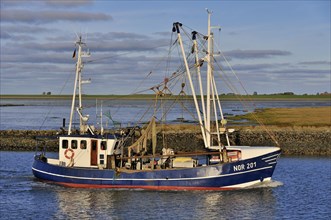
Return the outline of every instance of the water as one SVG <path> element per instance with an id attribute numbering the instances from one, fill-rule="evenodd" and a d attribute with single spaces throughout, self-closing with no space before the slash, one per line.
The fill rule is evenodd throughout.
<path id="1" fill-rule="evenodd" d="M 280 159 L 275 171 L 272 182 L 253 188 L 244 190 L 215 192 L 209 191 L 170 191 L 158 192 L 142 190 L 81 189 L 67 188 L 37 181 L 32 175 L 31 168 L 34 152 L 6 152 L 2 151 L 0 169 L 0 219 L 7 219 L 330 219 L 331 215 L 331 158 L 305 157 L 284 157 Z"/>
<path id="2" fill-rule="evenodd" d="M 9 99 L 1 99 L 1 105 L 9 104 L 16 105 L 25 105 L 23 106 L 5 106 L 0 107 L 0 113 L 1 119 L 0 126 L 0 130 L 17 129 L 35 130 L 58 129 L 62 126 L 62 119 L 66 117 L 66 126 L 68 126 L 71 102 L 71 100 L 55 100 L 51 99 L 39 100 Z M 144 122 L 149 120 L 152 115 L 154 102 L 151 100 L 126 100 L 117 99 L 113 100 L 107 100 L 103 101 L 103 125 L 105 128 L 114 127 L 113 121 L 120 122 L 123 126 L 134 125 L 138 121 Z M 250 104 L 250 106 L 245 105 L 247 111 L 252 111 L 256 108 L 294 107 L 303 107 L 330 106 L 330 101 L 255 101 L 254 105 Z M 183 105 L 192 113 L 183 110 L 181 103 L 174 104 L 174 100 L 170 100 L 165 103 L 165 109 L 173 107 L 171 111 L 167 112 L 166 120 L 172 122 L 179 118 L 196 121 L 196 118 L 193 118 L 191 113 L 195 114 L 194 107 L 192 101 L 183 101 Z M 96 100 L 86 100 L 84 106 L 84 114 L 90 115 L 90 123 L 100 127 L 100 118 L 96 118 L 100 113 L 100 100 L 96 110 Z M 224 101 L 222 104 L 224 114 L 237 115 L 247 113 L 243 109 L 242 104 L 237 101 Z M 166 110 L 160 111 L 156 114 L 158 120 L 161 120 L 162 116 Z M 112 120 L 108 117 L 111 115 Z M 77 116 L 76 121 L 78 120 Z"/>

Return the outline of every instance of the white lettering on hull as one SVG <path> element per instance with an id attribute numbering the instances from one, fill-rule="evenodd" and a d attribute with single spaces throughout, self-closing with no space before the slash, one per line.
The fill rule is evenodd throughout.
<path id="1" fill-rule="evenodd" d="M 257 164 L 256 166 L 256 162 L 249 162 L 251 163 L 246 163 L 246 166 L 245 164 L 241 164 L 233 166 L 233 168 L 234 172 L 248 170 L 256 168 Z"/>

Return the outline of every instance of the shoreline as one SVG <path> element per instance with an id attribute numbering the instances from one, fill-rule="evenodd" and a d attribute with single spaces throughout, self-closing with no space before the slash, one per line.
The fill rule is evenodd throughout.
<path id="1" fill-rule="evenodd" d="M 310 127 L 269 127 L 269 131 L 271 131 L 278 142 L 282 150 L 282 155 L 289 156 L 326 156 L 331 157 L 331 126 L 319 127 Z M 56 152 L 58 151 L 58 143 L 56 138 L 50 139 L 45 138 L 40 142 L 34 138 L 39 136 L 46 137 L 55 137 L 59 131 L 53 130 L 0 130 L 0 136 L 1 140 L 0 145 L 0 151 L 35 151 L 37 146 L 40 150 L 43 146 L 47 146 L 47 151 Z M 165 145 L 172 148 L 177 152 L 193 152 L 204 151 L 202 136 L 199 132 L 191 130 L 173 130 L 165 133 L 166 139 Z M 234 141 L 233 145 L 250 146 L 275 146 L 272 140 L 267 133 L 260 126 L 252 127 L 242 127 L 230 135 L 230 139 Z M 162 147 L 162 134 L 158 133 L 157 137 L 158 141 L 157 151 L 161 151 Z"/>
<path id="2" fill-rule="evenodd" d="M 231 95 L 223 94 L 219 96 L 223 100 L 235 101 L 241 99 L 246 99 L 246 101 L 326 101 L 330 101 L 331 95 L 288 95 L 278 94 L 244 95 Z M 93 99 L 116 100 L 155 100 L 155 94 L 138 94 L 136 95 L 83 95 L 85 99 L 89 99 L 89 100 Z M 48 99 L 53 100 L 57 99 L 62 100 L 72 100 L 72 95 L 36 95 L 32 94 L 24 95 L 13 95 L 7 94 L 0 96 L 0 100 L 17 99 L 23 99 L 27 100 L 34 99 L 46 100 Z M 177 99 L 179 95 L 171 95 L 173 96 L 164 97 L 164 99 Z M 194 99 L 190 96 L 187 96 L 185 99 L 189 100 Z"/>

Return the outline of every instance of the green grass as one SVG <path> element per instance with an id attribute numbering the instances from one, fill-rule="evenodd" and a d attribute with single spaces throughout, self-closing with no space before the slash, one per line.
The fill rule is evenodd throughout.
<path id="1" fill-rule="evenodd" d="M 264 125 L 283 126 L 313 126 L 317 127 L 326 126 L 331 126 L 331 106 L 326 107 L 314 107 L 292 108 L 272 108 L 259 110 L 253 113 L 246 114 L 244 115 L 231 117 L 231 120 L 235 121 L 239 121 L 244 119 L 248 120 L 248 124 L 253 123 L 259 124 L 261 121 Z"/>

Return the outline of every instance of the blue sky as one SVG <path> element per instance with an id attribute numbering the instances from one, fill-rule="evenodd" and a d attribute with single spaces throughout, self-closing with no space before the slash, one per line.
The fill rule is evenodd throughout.
<path id="1" fill-rule="evenodd" d="M 92 79 L 92 83 L 83 88 L 86 94 L 125 94 L 132 93 L 135 84 L 140 84 L 142 79 L 155 67 L 155 61 L 163 52 L 156 47 L 168 44 L 173 21 L 178 21 L 201 32 L 206 32 L 207 15 L 205 7 L 213 11 L 212 24 L 221 26 L 220 47 L 228 59 L 249 93 L 277 93 L 291 91 L 297 94 L 313 94 L 330 91 L 331 78 L 330 67 L 330 1 L 174 1 L 94 1 L 90 0 L 74 1 L 45 0 L 31 1 L 1 0 L 1 94 L 39 94 L 50 91 L 54 94 L 70 94 L 72 90 L 72 81 L 75 65 L 72 55 L 76 33 L 81 33 L 85 36 L 93 59 L 111 58 L 102 60 L 86 65 L 86 77 Z M 146 88 L 157 82 L 152 80 L 146 81 Z"/>

